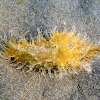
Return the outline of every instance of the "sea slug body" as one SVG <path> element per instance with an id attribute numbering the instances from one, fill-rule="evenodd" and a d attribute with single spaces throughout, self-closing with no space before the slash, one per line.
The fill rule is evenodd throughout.
<path id="1" fill-rule="evenodd" d="M 72 73 L 72 74 L 77 73 L 84 69 L 88 71 L 89 73 L 92 70 L 90 66 L 92 61 L 100 55 L 100 46 L 97 46 L 99 45 L 89 43 L 85 38 L 81 39 L 79 39 L 81 38 L 74 33 L 76 32 L 54 32 L 48 39 L 41 34 L 40 33 L 36 40 L 33 39 L 29 42 L 24 38 L 20 40 L 16 39 L 15 40 L 12 36 L 9 40 L 3 39 L 2 41 L 4 41 L 6 45 L 1 44 L 1 54 L 1 58 L 10 64 L 14 67 L 18 69 L 24 70 L 27 72 L 39 72 L 47 74 L 47 73 L 52 74 L 57 74 L 61 73 L 66 75 Z M 1 43 L 3 42 L 0 41 L 0 42 Z M 4 50 L 2 50 L 3 47 Z"/>

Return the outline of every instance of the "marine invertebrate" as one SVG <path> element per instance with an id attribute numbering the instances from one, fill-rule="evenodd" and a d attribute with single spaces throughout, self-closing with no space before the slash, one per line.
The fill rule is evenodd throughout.
<path id="1" fill-rule="evenodd" d="M 76 32 L 64 32 L 58 33 L 60 32 L 54 32 L 49 38 L 45 37 L 41 34 L 40 33 L 36 40 L 32 39 L 31 40 L 30 42 L 25 39 L 24 37 L 20 39 L 12 37 L 8 40 L 3 39 L 5 45 L 2 45 L 1 43 L 1 48 L 5 49 L 1 51 L 1 57 L 14 67 L 15 67 L 18 69 L 22 69 L 28 71 L 26 72 L 32 71 L 45 73 L 49 73 L 49 75 L 53 74 L 57 74 L 61 73 L 64 74 L 73 73 L 77 73 L 83 69 L 87 70 L 89 73 L 91 70 L 91 66 L 90 68 L 91 63 L 95 57 L 96 58 L 100 53 L 100 46 L 97 46 L 99 45 L 89 43 L 85 38 L 81 39 L 74 33 Z"/>

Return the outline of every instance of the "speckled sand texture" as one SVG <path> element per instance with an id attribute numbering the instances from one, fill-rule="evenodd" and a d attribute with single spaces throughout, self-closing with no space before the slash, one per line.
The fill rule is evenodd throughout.
<path id="1" fill-rule="evenodd" d="M 25 0 L 25 2 L 16 3 L 17 0 L 4 0 L 0 1 L 0 34 L 5 34 L 5 33 L 9 34 L 11 33 L 16 34 L 18 33 L 27 34 L 31 33 L 33 37 L 37 35 L 37 29 L 39 29 L 44 33 L 48 33 L 52 31 L 56 28 L 58 30 L 62 30 L 66 29 L 68 31 L 73 30 L 73 29 L 82 34 L 83 36 L 87 34 L 91 40 L 98 43 L 100 39 L 100 0 Z M 100 59 L 97 59 L 92 65 L 92 72 L 88 73 L 84 71 L 80 72 L 79 75 L 64 76 L 62 79 L 56 79 L 48 77 L 45 77 L 38 74 L 24 74 L 1 61 L 0 64 L 0 100 L 100 100 Z"/>

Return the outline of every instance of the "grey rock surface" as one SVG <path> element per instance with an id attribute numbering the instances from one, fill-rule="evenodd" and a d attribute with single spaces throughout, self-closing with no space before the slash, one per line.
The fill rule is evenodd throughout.
<path id="1" fill-rule="evenodd" d="M 26 0 L 22 3 L 18 3 L 17 0 L 2 0 L 4 1 L 0 1 L 0 34 L 11 34 L 9 33 L 18 34 L 31 34 L 34 36 L 38 35 L 37 34 L 37 28 L 39 28 L 40 29 L 42 33 L 51 33 L 55 28 L 55 27 L 60 31 L 66 29 L 67 31 L 76 30 L 76 32 L 81 33 L 83 36 L 87 34 L 87 39 L 89 35 L 89 39 L 90 38 L 92 42 L 96 42 L 98 43 L 100 39 L 100 0 Z M 98 59 L 91 65 L 92 69 L 92 73 L 88 73 L 84 71 L 80 72 L 79 75 L 75 75 L 65 76 L 61 78 L 63 79 L 57 79 L 43 76 L 38 74 L 30 73 L 26 75 L 26 74 L 21 73 L 21 71 L 15 69 L 1 61 L 0 64 L 0 100 L 100 100 L 100 59 Z"/>

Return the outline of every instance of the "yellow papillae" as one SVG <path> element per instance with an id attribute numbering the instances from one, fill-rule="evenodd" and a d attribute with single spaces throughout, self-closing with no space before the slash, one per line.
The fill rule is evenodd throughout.
<path id="1" fill-rule="evenodd" d="M 93 44 L 88 43 L 86 40 L 87 39 L 81 39 L 74 33 L 76 32 L 65 33 L 67 32 L 57 33 L 59 32 L 54 32 L 52 36 L 48 40 L 45 38 L 40 34 L 37 40 L 32 40 L 30 43 L 28 42 L 24 39 L 21 41 L 17 41 L 11 40 L 8 42 L 8 46 L 6 51 L 5 51 L 3 55 L 8 58 L 13 57 L 14 59 L 10 61 L 12 64 L 12 61 L 16 61 L 14 63 L 18 65 L 19 66 L 26 66 L 30 68 L 28 69 L 33 69 L 36 67 L 40 69 L 46 70 L 50 69 L 51 70 L 53 70 L 55 67 L 57 72 L 58 70 L 59 74 L 60 72 L 64 72 L 65 74 L 75 72 L 75 73 L 83 68 L 90 69 L 89 64 L 90 66 L 91 61 L 100 53 L 100 46 L 97 46 Z"/>

